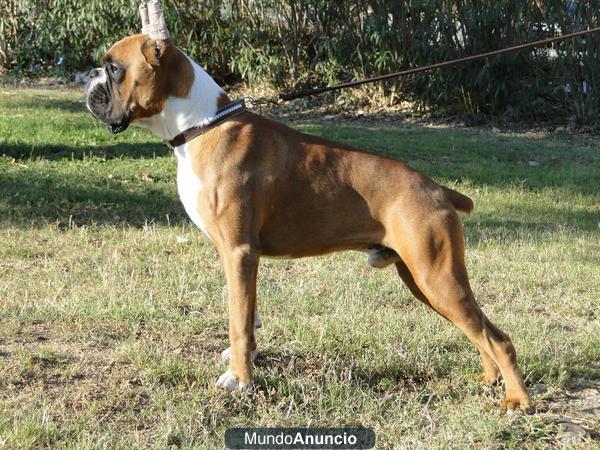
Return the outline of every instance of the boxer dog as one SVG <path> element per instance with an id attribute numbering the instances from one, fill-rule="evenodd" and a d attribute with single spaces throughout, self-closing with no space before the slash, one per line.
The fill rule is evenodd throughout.
<path id="1" fill-rule="evenodd" d="M 236 111 L 228 108 L 233 104 L 226 94 L 202 68 L 172 44 L 158 2 L 154 0 L 141 7 L 143 32 L 118 41 L 107 52 L 102 66 L 92 70 L 85 94 L 89 111 L 114 133 L 123 132 L 130 124 L 146 127 L 165 140 L 171 142 L 178 162 L 177 183 L 179 196 L 189 217 L 213 242 L 222 258 L 228 287 L 229 328 L 230 348 L 222 354 L 229 360 L 229 368 L 217 381 L 218 386 L 231 390 L 249 390 L 252 385 L 252 361 L 256 351 L 255 329 L 260 323 L 256 310 L 256 282 L 260 257 L 298 258 L 345 250 L 362 250 L 368 252 L 368 262 L 379 269 L 394 264 L 397 272 L 414 296 L 462 330 L 480 353 L 483 369 L 480 380 L 493 384 L 502 375 L 507 393 L 501 407 L 530 411 L 532 406 L 516 361 L 516 352 L 508 336 L 491 323 L 476 303 L 465 268 L 463 232 L 457 211 L 469 213 L 474 207 L 471 199 L 432 180 L 401 162 L 318 137 L 307 135 L 251 112 L 237 104 Z"/>

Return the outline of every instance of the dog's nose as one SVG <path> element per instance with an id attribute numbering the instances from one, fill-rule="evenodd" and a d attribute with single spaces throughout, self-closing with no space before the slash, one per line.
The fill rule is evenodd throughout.
<path id="1" fill-rule="evenodd" d="M 99 75 L 100 73 L 100 69 L 96 68 L 94 69 L 92 69 L 89 73 L 89 78 L 91 79 Z"/>

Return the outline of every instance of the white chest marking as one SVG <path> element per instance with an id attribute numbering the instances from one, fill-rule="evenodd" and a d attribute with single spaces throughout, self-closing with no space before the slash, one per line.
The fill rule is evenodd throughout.
<path id="1" fill-rule="evenodd" d="M 193 172 L 191 160 L 185 144 L 175 149 L 175 154 L 178 162 L 177 177 L 177 187 L 179 196 L 186 212 L 194 224 L 200 228 L 208 237 L 209 236 L 199 210 L 198 203 L 199 196 L 202 189 L 202 180 Z"/>

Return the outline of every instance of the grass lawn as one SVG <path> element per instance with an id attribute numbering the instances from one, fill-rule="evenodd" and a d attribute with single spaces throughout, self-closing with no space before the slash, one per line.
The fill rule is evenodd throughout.
<path id="1" fill-rule="evenodd" d="M 365 254 L 351 252 L 310 259 L 283 261 L 263 260 L 259 275 L 259 309 L 265 325 L 258 333 L 259 351 L 255 373 L 256 392 L 252 397 L 224 393 L 213 385 L 225 368 L 218 355 L 227 345 L 225 280 L 216 251 L 206 237 L 187 220 L 175 192 L 175 161 L 167 147 L 146 132 L 133 128 L 118 136 L 111 135 L 85 111 L 81 92 L 0 89 L 0 447 L 97 448 L 221 448 L 225 429 L 236 426 L 362 426 L 375 428 L 378 448 L 421 447 L 553 447 L 559 445 L 598 448 L 600 438 L 600 144 L 578 138 L 434 128 L 400 123 L 376 123 L 317 120 L 291 124 L 296 127 L 398 158 L 475 199 L 476 210 L 465 222 L 467 264 L 475 294 L 488 317 L 511 336 L 538 411 L 534 415 L 501 414 L 502 386 L 488 387 L 475 381 L 481 369 L 477 352 L 460 332 L 413 298 L 392 269 L 378 271 L 367 267 Z"/>

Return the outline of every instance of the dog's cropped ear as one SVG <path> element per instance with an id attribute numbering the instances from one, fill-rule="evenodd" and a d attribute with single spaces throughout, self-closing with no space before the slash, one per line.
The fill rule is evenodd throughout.
<path id="1" fill-rule="evenodd" d="M 159 0 L 150 0 L 144 7 L 140 7 L 140 13 L 142 20 L 143 30 L 146 29 L 148 33 L 146 33 L 149 37 L 158 41 L 170 41 L 170 34 L 168 30 L 165 17 L 159 2 Z"/>
<path id="2" fill-rule="evenodd" d="M 164 14 L 160 5 L 159 0 L 151 0 L 146 3 L 142 3 L 139 8 L 140 15 L 142 23 L 142 33 L 147 35 L 150 38 L 143 44 L 142 51 L 147 63 L 153 66 L 158 66 L 167 48 L 171 41 L 170 35 L 168 31 Z"/>
<path id="3" fill-rule="evenodd" d="M 153 39 L 149 39 L 144 42 L 141 50 L 147 63 L 152 66 L 159 66 L 161 60 L 165 53 L 168 43 L 162 40 L 158 41 Z"/>

